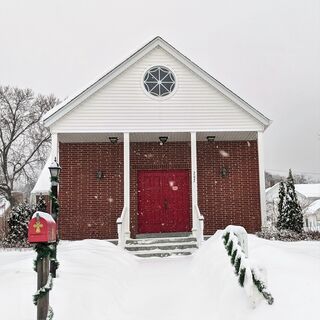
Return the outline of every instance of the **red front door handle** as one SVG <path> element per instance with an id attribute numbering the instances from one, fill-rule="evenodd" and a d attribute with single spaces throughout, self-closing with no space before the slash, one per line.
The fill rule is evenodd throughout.
<path id="1" fill-rule="evenodd" d="M 164 201 L 164 207 L 166 211 L 168 208 L 168 202 L 166 198 Z"/>

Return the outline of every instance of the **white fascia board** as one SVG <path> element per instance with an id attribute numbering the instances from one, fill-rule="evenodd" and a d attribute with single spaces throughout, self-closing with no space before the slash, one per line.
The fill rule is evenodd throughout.
<path id="1" fill-rule="evenodd" d="M 149 52 L 158 46 L 159 46 L 165 50 L 188 68 L 215 88 L 230 100 L 234 102 L 257 120 L 263 125 L 265 130 L 271 123 L 270 120 L 257 110 L 234 93 L 188 58 L 160 37 L 156 37 L 117 66 L 81 91 L 71 97 L 52 109 L 43 116 L 44 126 L 50 127 L 53 123 L 66 114 L 94 93 L 123 72 Z"/>
<path id="2" fill-rule="evenodd" d="M 133 130 L 127 131 L 116 129 L 111 128 L 113 129 L 106 128 L 102 130 L 91 129 L 89 130 L 71 130 L 73 131 L 61 130 L 57 131 L 53 129 L 50 130 L 52 134 L 57 134 L 78 133 L 122 133 L 126 132 L 135 133 L 159 133 L 163 132 L 168 133 L 168 132 L 177 133 L 181 132 L 182 133 L 190 133 L 195 131 L 200 133 L 201 132 L 263 132 L 264 130 L 261 126 L 261 130 L 253 129 L 242 129 L 244 128 L 238 129 L 230 129 L 232 130 L 224 129 L 217 129 L 213 128 L 209 129 L 194 129 L 190 130 L 190 129 L 186 130 L 180 129 L 168 129 L 168 128 L 161 130 L 155 129 L 157 130 L 147 130 L 143 129 L 139 130 Z"/>

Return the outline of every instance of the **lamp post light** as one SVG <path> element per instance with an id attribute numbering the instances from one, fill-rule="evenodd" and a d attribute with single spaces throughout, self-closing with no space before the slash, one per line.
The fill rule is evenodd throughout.
<path id="1" fill-rule="evenodd" d="M 50 174 L 51 188 L 51 214 L 56 223 L 58 223 L 57 222 L 59 207 L 57 197 L 58 199 L 58 191 L 59 177 L 61 169 L 60 165 L 57 162 L 56 157 L 48 169 L 49 169 Z M 53 244 L 54 248 L 52 255 L 50 265 L 50 272 L 55 279 L 56 275 L 56 271 L 58 267 L 58 263 L 56 259 L 57 255 L 57 243 L 59 240 L 58 233 L 57 234 L 57 242 L 56 241 L 54 245 Z"/>

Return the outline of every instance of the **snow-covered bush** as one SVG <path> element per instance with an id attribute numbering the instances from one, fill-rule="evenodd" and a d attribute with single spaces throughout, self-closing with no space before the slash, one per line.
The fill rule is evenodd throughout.
<path id="1" fill-rule="evenodd" d="M 299 233 L 289 230 L 264 230 L 266 231 L 257 232 L 256 234 L 258 237 L 270 240 L 291 241 L 303 241 L 320 240 L 320 232 L 318 231 L 313 232 L 313 231 L 304 232 Z"/>
<path id="2" fill-rule="evenodd" d="M 8 227 L 7 234 L 3 242 L 3 247 L 24 247 L 29 246 L 28 241 L 28 223 L 32 216 L 34 212 L 34 208 L 32 208 L 28 203 L 22 203 L 12 208 L 7 221 Z"/>

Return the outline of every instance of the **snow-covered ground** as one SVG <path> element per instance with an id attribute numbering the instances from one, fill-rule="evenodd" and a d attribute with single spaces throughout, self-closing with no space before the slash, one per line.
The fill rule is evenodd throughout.
<path id="1" fill-rule="evenodd" d="M 254 310 L 250 308 L 245 292 L 238 284 L 221 239 L 221 232 L 209 239 L 192 257 L 140 259 L 105 241 L 91 240 L 72 242 L 61 242 L 58 253 L 61 266 L 54 282 L 54 287 L 50 294 L 50 300 L 57 320 L 101 320 L 105 319 L 120 320 L 160 320 L 196 319 L 200 320 L 277 319 L 316 319 L 320 315 L 318 306 L 320 285 L 320 242 L 305 242 L 287 243 L 260 239 L 249 235 L 249 257 L 265 267 L 268 272 L 269 288 L 275 299 L 275 303 L 271 307 L 263 300 Z M 32 296 L 36 288 L 36 274 L 32 269 L 32 261 L 35 256 L 34 251 L 0 251 L 0 320 L 35 320 L 36 308 L 32 303 Z"/>

